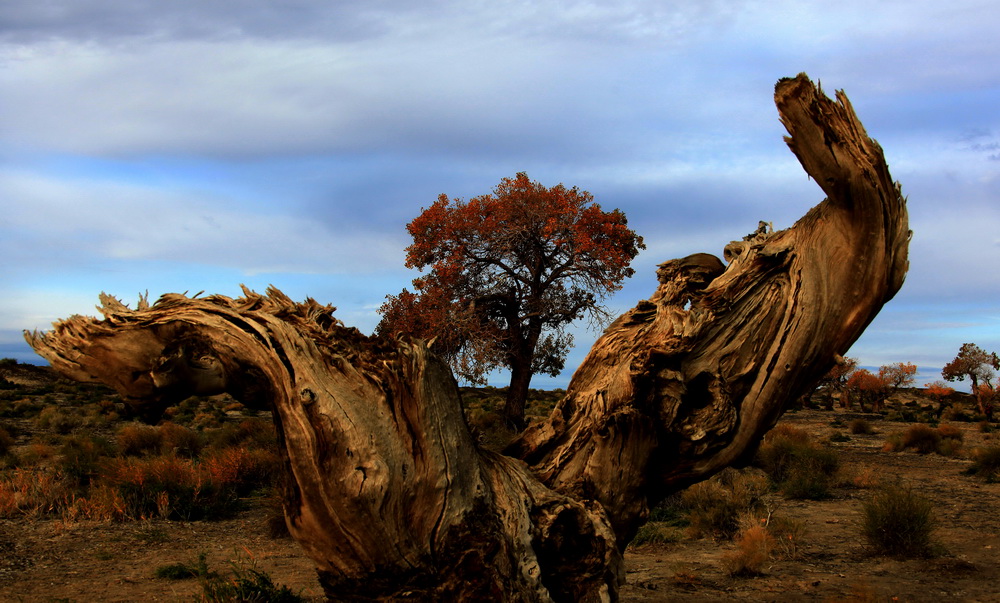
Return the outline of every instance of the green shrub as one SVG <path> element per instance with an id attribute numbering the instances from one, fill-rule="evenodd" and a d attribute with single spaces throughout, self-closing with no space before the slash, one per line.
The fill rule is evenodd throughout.
<path id="1" fill-rule="evenodd" d="M 284 585 L 276 585 L 268 574 L 256 568 L 254 562 L 241 561 L 232 565 L 231 576 L 210 575 L 202 581 L 203 590 L 202 599 L 210 603 L 231 603 L 251 601 L 257 603 L 303 603 L 305 599 Z"/>
<path id="2" fill-rule="evenodd" d="M 658 544 L 678 542 L 681 538 L 678 528 L 667 523 L 654 521 L 649 521 L 641 526 L 633 539 L 629 544 L 630 547 L 639 546 L 646 544 Z"/>
<path id="3" fill-rule="evenodd" d="M 218 573 L 209 571 L 206 559 L 206 553 L 203 552 L 199 554 L 197 561 L 189 563 L 174 563 L 161 566 L 154 571 L 154 575 L 158 578 L 173 580 L 178 580 L 194 578 L 211 579 L 218 577 Z"/>
<path id="4" fill-rule="evenodd" d="M 897 484 L 890 484 L 879 489 L 862 504 L 861 532 L 866 541 L 876 552 L 893 555 L 908 557 L 930 556 L 935 553 L 935 546 L 932 538 L 935 526 L 931 502 L 915 493 L 912 488 Z"/>

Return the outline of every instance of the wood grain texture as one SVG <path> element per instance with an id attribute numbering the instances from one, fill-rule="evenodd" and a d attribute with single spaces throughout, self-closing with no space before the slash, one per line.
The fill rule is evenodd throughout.
<path id="1" fill-rule="evenodd" d="M 879 146 L 868 137 L 843 94 L 831 101 L 804 76 L 778 82 L 775 98 L 791 150 L 828 197 L 789 229 L 773 233 L 765 226 L 722 250 L 726 262 L 704 253 L 661 264 L 657 291 L 608 327 L 574 375 L 565 397 L 547 420 L 533 425 L 501 455 L 478 449 L 465 422 L 457 384 L 446 366 L 420 341 L 371 338 L 339 323 L 330 307 L 311 301 L 294 303 L 274 288 L 262 295 L 245 290 L 242 298 L 166 295 L 151 306 L 143 299 L 134 311 L 102 294 L 102 320 L 73 316 L 44 333 L 25 333 L 30 345 L 67 377 L 110 384 L 151 420 L 188 395 L 228 392 L 251 407 L 272 408 L 287 468 L 283 505 L 291 532 L 316 564 L 330 599 L 572 601 L 615 600 L 624 577 L 620 554 L 658 500 L 749 456 L 786 407 L 815 384 L 850 346 L 904 281 L 909 234 L 905 201 L 890 176 Z"/>

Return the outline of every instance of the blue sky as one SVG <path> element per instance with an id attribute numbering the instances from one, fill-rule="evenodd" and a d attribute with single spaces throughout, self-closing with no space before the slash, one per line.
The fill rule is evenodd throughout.
<path id="1" fill-rule="evenodd" d="M 1000 352 L 1000 45 L 1000 14 L 993 1 L 666 1 L 346 1 L 194 0 L 5 0 L 0 15 L 0 356 L 37 361 L 20 334 L 72 314 L 92 314 L 100 290 L 133 302 L 140 291 L 238 294 L 240 282 L 260 291 L 271 283 L 295 298 L 311 297 L 338 306 L 338 318 L 369 333 L 379 319 L 375 308 L 417 276 L 404 268 L 405 225 L 441 193 L 466 198 L 489 191 L 500 179 L 521 171 L 549 186 L 562 182 L 589 190 L 605 208 L 621 208 L 649 247 L 634 262 L 637 273 L 608 304 L 618 313 L 653 293 L 656 263 L 697 252 L 715 253 L 765 220 L 786 228 L 823 197 L 785 147 L 771 96 L 775 80 L 805 71 L 829 92 L 845 89 L 870 134 L 882 144 L 892 173 L 908 197 L 913 237 L 908 281 L 849 353 L 869 367 L 903 360 L 920 365 L 919 383 L 940 378 L 939 370 L 968 340 Z M 597 335 L 580 325 L 565 374 L 555 379 L 536 377 L 536 387 L 562 387 Z"/>

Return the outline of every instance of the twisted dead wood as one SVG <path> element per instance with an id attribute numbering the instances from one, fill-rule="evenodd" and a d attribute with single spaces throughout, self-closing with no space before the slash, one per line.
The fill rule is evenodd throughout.
<path id="1" fill-rule="evenodd" d="M 565 397 L 547 420 L 531 427 L 500 456 L 477 448 L 465 423 L 457 385 L 446 366 L 419 341 L 370 339 L 336 321 L 332 308 L 310 300 L 296 304 L 272 288 L 265 296 L 244 290 L 244 298 L 167 296 L 131 311 L 112 297 L 102 296 L 103 320 L 73 316 L 45 333 L 25 333 L 29 343 L 59 371 L 75 379 L 108 383 L 151 418 L 188 395 L 228 392 L 252 408 L 272 408 L 289 476 L 282 496 L 290 530 L 317 565 L 326 593 L 333 599 L 615 600 L 622 580 L 621 552 L 656 501 L 749 456 L 786 407 L 811 387 L 848 348 L 903 283 L 909 234 L 904 199 L 891 179 L 878 144 L 869 139 L 843 93 L 833 102 L 802 75 L 778 82 L 775 97 L 791 149 L 828 196 L 790 229 L 772 233 L 765 228 L 725 248 L 727 265 L 713 255 L 699 254 L 660 265 L 658 290 L 610 326 L 575 373 Z"/>

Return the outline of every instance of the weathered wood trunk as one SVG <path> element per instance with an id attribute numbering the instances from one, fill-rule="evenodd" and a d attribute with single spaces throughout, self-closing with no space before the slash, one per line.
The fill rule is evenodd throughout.
<path id="1" fill-rule="evenodd" d="M 500 456 L 477 448 L 465 423 L 456 381 L 422 342 L 370 339 L 334 320 L 331 308 L 310 300 L 296 305 L 275 289 L 264 296 L 247 291 L 244 298 L 167 296 L 131 311 L 112 298 L 102 296 L 104 320 L 74 317 L 56 324 L 53 332 L 25 334 L 32 346 L 58 370 L 75 379 L 106 382 L 152 416 L 189 394 L 228 392 L 248 405 L 273 409 L 289 475 L 283 498 L 291 533 L 315 561 L 328 594 L 333 600 L 404 599 L 559 601 L 615 600 L 623 578 L 621 551 L 657 501 L 672 492 L 747 458 L 787 406 L 813 387 L 903 283 L 909 234 L 904 199 L 891 179 L 879 147 L 868 138 L 845 97 L 830 101 L 803 76 L 778 82 L 776 100 L 792 151 L 828 197 L 790 229 L 772 233 L 764 229 L 725 248 L 727 264 L 706 253 L 661 264 L 657 292 L 609 326 L 576 373 L 565 397 L 548 420 L 532 426 Z"/>

